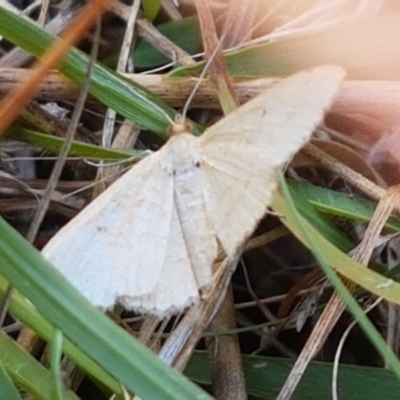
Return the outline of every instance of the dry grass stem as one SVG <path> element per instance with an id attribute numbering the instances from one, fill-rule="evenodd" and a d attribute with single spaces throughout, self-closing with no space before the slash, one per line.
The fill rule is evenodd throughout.
<path id="1" fill-rule="evenodd" d="M 150 43 L 164 55 L 172 60 L 177 65 L 189 65 L 193 63 L 192 57 L 164 36 L 149 22 L 143 19 L 137 19 L 136 26 L 137 32 L 140 37 Z M 108 9 L 123 19 L 127 21 L 131 11 L 129 7 L 115 0 L 113 0 Z"/>
<path id="2" fill-rule="evenodd" d="M 213 286 L 201 303 L 191 308 L 165 343 L 159 354 L 160 358 L 169 364 L 182 371 L 188 362 L 194 348 L 208 324 L 219 308 L 222 301 L 224 300 L 226 291 L 237 263 L 240 256 L 238 255 L 236 259 L 232 260 L 225 259 L 224 261 L 216 266 L 215 279 Z"/>
<path id="3" fill-rule="evenodd" d="M 358 112 L 373 116 L 392 115 L 399 112 L 400 96 L 400 83 L 393 81 L 350 81 L 344 82 L 332 106 L 331 111 L 337 113 L 352 113 L 355 108 Z M 173 107 L 183 107 L 187 98 L 197 83 L 197 78 L 173 78 L 162 75 L 122 74 L 121 75 L 147 88 Z M 51 70 L 38 86 L 34 97 L 45 99 L 72 101 L 76 99 L 79 89 L 59 73 Z M 251 80 L 233 82 L 234 90 L 241 104 L 246 102 L 277 82 L 279 78 L 263 78 Z M 207 80 L 202 81 L 190 107 L 212 109 L 220 109 L 215 87 Z M 26 81 L 30 70 L 17 68 L 0 68 L 0 95 L 5 93 Z"/>
<path id="4" fill-rule="evenodd" d="M 247 399 L 247 393 L 244 372 L 239 344 L 236 336 L 231 335 L 229 336 L 217 336 L 206 340 L 207 351 L 212 379 L 213 395 L 216 399 L 237 400 L 243 400 Z M 225 298 L 222 302 L 221 306 L 214 318 L 210 323 L 209 329 L 217 333 L 220 331 L 231 329 L 236 326 L 236 318 L 234 306 L 233 292 L 229 285 Z"/>

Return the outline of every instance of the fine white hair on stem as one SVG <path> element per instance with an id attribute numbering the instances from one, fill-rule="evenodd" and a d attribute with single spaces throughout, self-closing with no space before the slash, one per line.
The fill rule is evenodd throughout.
<path id="1" fill-rule="evenodd" d="M 68 198 L 76 195 L 90 189 L 94 187 L 99 183 L 108 181 L 116 175 L 122 174 L 131 168 L 131 166 L 127 166 L 127 167 L 121 169 L 108 176 L 105 176 L 92 182 L 93 183 L 88 184 L 85 186 L 62 196 L 63 201 L 64 200 Z M 96 167 L 101 168 L 106 167 L 109 165 L 104 165 L 98 164 L 100 165 L 96 165 Z"/>

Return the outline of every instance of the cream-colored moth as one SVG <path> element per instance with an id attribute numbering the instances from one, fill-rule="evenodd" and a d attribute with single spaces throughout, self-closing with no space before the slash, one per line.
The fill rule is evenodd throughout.
<path id="1" fill-rule="evenodd" d="M 232 257 L 265 214 L 276 186 L 276 171 L 294 155 L 310 138 L 315 127 L 319 123 L 337 91 L 344 76 L 342 68 L 331 66 L 323 66 L 298 73 L 277 83 L 211 127 L 199 138 L 187 132 L 175 135 L 158 151 L 139 162 L 98 197 L 54 236 L 43 250 L 43 254 L 88 300 L 101 309 L 110 309 L 118 302 L 129 310 L 153 314 L 161 317 L 178 312 L 200 300 L 199 290 L 212 284 L 212 265 L 216 258 L 218 242 L 228 257 Z"/>

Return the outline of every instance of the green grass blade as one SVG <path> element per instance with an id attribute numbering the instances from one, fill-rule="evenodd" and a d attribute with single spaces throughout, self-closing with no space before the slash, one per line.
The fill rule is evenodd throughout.
<path id="1" fill-rule="evenodd" d="M 161 33 L 186 52 L 190 54 L 196 53 L 200 47 L 201 43 L 201 34 L 197 16 L 193 16 L 191 17 L 183 18 L 182 20 L 167 22 L 156 27 Z M 143 40 L 139 41 L 134 50 L 132 58 L 135 66 L 140 69 L 145 69 L 154 68 L 169 63 L 170 61 L 167 57 L 154 48 L 151 44 Z"/>
<path id="2" fill-rule="evenodd" d="M 50 343 L 54 336 L 55 328 L 46 321 L 33 305 L 29 302 L 18 292 L 15 289 L 12 294 L 9 311 L 14 317 L 35 331 L 38 336 L 39 336 Z M 66 339 L 63 343 L 63 352 L 89 375 L 95 378 L 111 391 L 122 396 L 121 388 L 118 382 L 102 369 L 85 354 L 69 341 Z M 8 282 L 0 274 L 0 296 L 4 295 L 8 286 Z"/>
<path id="3" fill-rule="evenodd" d="M 145 399 L 161 398 L 166 399 L 210 399 L 209 395 L 188 380 L 178 372 L 163 363 L 150 351 L 86 301 L 70 283 L 42 257 L 40 253 L 27 242 L 1 218 L 0 221 L 0 272 L 13 286 L 30 300 L 46 318 L 50 322 L 64 333 L 69 339 L 75 343 L 108 372 L 117 379 L 129 390 Z"/>
<path id="4" fill-rule="evenodd" d="M 69 153 L 70 156 L 78 156 L 90 159 L 113 160 L 122 160 L 138 156 L 144 152 L 142 151 L 107 148 L 90 144 L 77 141 L 73 141 Z M 27 129 L 17 125 L 13 125 L 9 130 L 9 136 L 13 138 L 42 148 L 57 153 L 61 148 L 66 139 L 51 135 L 45 134 Z"/>
<path id="5" fill-rule="evenodd" d="M 338 383 L 341 398 L 348 400 L 398 400 L 400 391 L 400 383 L 392 371 L 388 369 L 341 364 L 339 368 Z M 275 399 L 278 395 L 281 388 L 293 365 L 293 361 L 279 358 L 243 355 L 243 362 L 246 379 L 246 385 L 249 396 L 254 396 L 261 399 Z M 331 387 L 332 383 L 332 364 L 319 362 L 312 362 L 306 371 L 295 392 L 293 399 L 315 400 L 332 399 Z M 211 384 L 209 365 L 206 353 L 197 351 L 192 357 L 186 369 L 185 374 L 195 381 L 207 385 Z"/>
<path id="6" fill-rule="evenodd" d="M 161 4 L 161 0 L 142 0 L 143 17 L 151 21 L 153 21 L 156 17 L 160 10 Z"/>
<path id="7" fill-rule="evenodd" d="M 321 212 L 318 210 L 310 200 L 309 193 L 304 193 L 301 189 L 302 184 L 293 186 L 291 181 L 288 185 L 291 195 L 295 202 L 297 210 L 300 210 L 301 215 L 307 219 L 321 234 L 337 247 L 344 251 L 350 251 L 354 246 L 350 240 Z"/>
<path id="8" fill-rule="evenodd" d="M 0 331 L 0 348 L 1 360 L 5 368 L 8 372 L 10 376 L 18 385 L 35 398 L 46 400 L 53 400 L 54 381 L 50 371 L 41 364 L 24 349 L 19 346 L 15 341 L 4 333 Z M 71 391 L 62 390 L 63 400 L 76 400 L 79 398 Z M 0 394 L 3 395 L 3 385 L 0 381 L 0 386 L 1 390 Z M 13 398 L 9 396 L 1 397 L 0 398 L 10 399 Z"/>
<path id="9" fill-rule="evenodd" d="M 288 182 L 288 186 L 293 196 L 300 196 L 304 198 L 318 210 L 326 214 L 342 217 L 357 221 L 369 222 L 371 219 L 375 209 L 376 203 L 349 194 L 331 190 L 305 183 Z M 400 231 L 400 220 L 396 217 L 390 217 L 386 223 L 385 227 L 395 231 Z"/>
<path id="10" fill-rule="evenodd" d="M 62 385 L 61 373 L 60 366 L 62 355 L 62 349 L 63 335 L 61 331 L 56 329 L 53 336 L 51 344 L 50 353 L 50 371 L 51 371 L 54 383 L 53 388 L 53 393 L 52 397 L 56 400 L 63 400 Z"/>
<path id="11" fill-rule="evenodd" d="M 21 400 L 21 398 L 9 375 L 6 370 L 6 369 L 3 364 L 3 354 L 0 360 L 0 393 L 1 399 L 8 400 Z"/>

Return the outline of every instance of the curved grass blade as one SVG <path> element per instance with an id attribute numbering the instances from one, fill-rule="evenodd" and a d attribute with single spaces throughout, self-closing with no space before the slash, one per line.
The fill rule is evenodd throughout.
<path id="1" fill-rule="evenodd" d="M 162 138 L 166 139 L 166 129 L 177 113 L 149 91 L 140 85 L 130 82 L 98 63 L 94 67 L 89 92 L 104 104 L 113 109 L 122 116 L 135 122 L 140 126 L 158 134 Z M 37 57 L 41 55 L 50 44 L 55 40 L 54 36 L 28 21 L 0 7 L 0 34 L 11 42 Z M 88 58 L 84 53 L 73 47 L 59 66 L 59 70 L 75 83 L 80 84 L 83 80 L 89 63 Z"/>
<path id="2" fill-rule="evenodd" d="M 400 284 L 385 277 L 363 266 L 356 262 L 339 250 L 316 230 L 305 218 L 299 215 L 294 219 L 292 212 L 281 193 L 277 192 L 275 196 L 272 206 L 274 210 L 284 216 L 282 221 L 288 228 L 303 244 L 309 248 L 318 248 L 323 254 L 326 261 L 332 268 L 343 276 L 372 293 L 389 301 L 400 304 Z M 308 234 L 306 237 L 302 232 L 306 229 Z"/>
<path id="3" fill-rule="evenodd" d="M 376 204 L 368 200 L 353 196 L 349 194 L 331 190 L 306 183 L 290 182 L 288 184 L 289 189 L 294 196 L 302 196 L 318 210 L 325 214 L 338 216 L 347 218 L 352 220 L 368 222 L 372 217 Z M 400 231 L 400 220 L 396 217 L 390 217 L 386 223 L 385 227 L 395 231 Z"/>
<path id="4" fill-rule="evenodd" d="M 344 233 L 337 228 L 330 220 L 311 203 L 309 197 L 300 189 L 303 184 L 299 184 L 299 187 L 291 185 L 292 182 L 288 182 L 288 187 L 293 198 L 296 204 L 297 209 L 301 212 L 302 216 L 306 218 L 321 234 L 337 247 L 343 251 L 350 251 L 354 246 L 352 242 L 346 237 Z"/>
<path id="5" fill-rule="evenodd" d="M 81 11 L 74 19 L 74 23 L 67 27 L 62 34 L 62 40 L 60 37 L 52 43 L 42 55 L 38 61 L 32 65 L 30 73 L 23 85 L 15 86 L 10 92 L 5 95 L 0 104 L 0 110 L 1 132 L 3 133 L 11 124 L 14 120 L 20 109 L 24 108 L 36 89 L 38 84 L 46 75 L 50 68 L 57 66 L 64 57 L 69 48 L 89 29 L 102 14 L 105 10 L 108 0 L 99 0 L 94 3 L 85 7 Z"/>
<path id="6" fill-rule="evenodd" d="M 78 141 L 73 141 L 70 150 L 69 155 L 72 156 L 84 157 L 90 159 L 113 160 L 123 160 L 135 157 L 140 157 L 143 151 L 107 148 L 82 142 Z M 9 130 L 9 136 L 13 138 L 39 147 L 54 152 L 58 152 L 61 148 L 65 140 L 65 139 L 51 135 L 45 134 L 27 129 L 17 125 L 13 125 Z"/>

